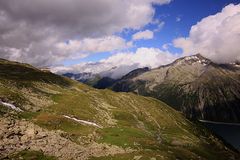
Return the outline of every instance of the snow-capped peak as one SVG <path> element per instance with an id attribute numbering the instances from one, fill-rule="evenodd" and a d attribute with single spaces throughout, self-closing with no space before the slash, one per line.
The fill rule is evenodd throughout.
<path id="1" fill-rule="evenodd" d="M 198 63 L 204 65 L 206 65 L 210 63 L 210 60 L 207 59 L 199 54 L 195 55 L 193 55 L 184 57 L 181 59 L 177 60 L 177 64 L 179 65 L 180 64 L 185 64 L 183 63 L 191 64 Z"/>

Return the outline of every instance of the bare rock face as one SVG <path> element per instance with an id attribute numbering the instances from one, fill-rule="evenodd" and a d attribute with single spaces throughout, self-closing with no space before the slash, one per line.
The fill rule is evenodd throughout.
<path id="1" fill-rule="evenodd" d="M 106 144 L 91 143 L 90 145 L 86 146 L 82 146 L 75 143 L 67 139 L 60 136 L 63 131 L 49 131 L 42 128 L 36 125 L 31 122 L 24 120 L 17 120 L 10 117 L 6 118 L 0 118 L 0 140 L 1 138 L 0 145 L 0 158 L 3 158 L 13 153 L 16 153 L 23 150 L 30 150 L 41 151 L 45 154 L 54 156 L 60 159 L 77 159 L 82 160 L 86 159 L 91 156 L 104 156 L 118 154 L 122 153 L 131 152 L 131 150 L 126 150 L 116 146 L 110 146 Z"/>

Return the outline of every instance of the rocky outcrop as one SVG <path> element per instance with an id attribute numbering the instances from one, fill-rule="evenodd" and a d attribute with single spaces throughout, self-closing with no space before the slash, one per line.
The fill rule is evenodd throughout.
<path id="1" fill-rule="evenodd" d="M 102 156 L 113 155 L 123 153 L 131 152 L 133 150 L 127 149 L 123 149 L 119 147 L 105 144 L 99 144 L 94 142 L 86 146 L 79 145 L 61 136 L 65 133 L 59 130 L 55 131 L 49 131 L 40 127 L 36 125 L 31 122 L 24 120 L 20 120 L 9 117 L 4 118 L 0 118 L 0 140 L 1 138 L 0 145 L 0 159 L 5 158 L 13 153 L 16 153 L 23 150 L 29 150 L 40 151 L 47 155 L 54 156 L 61 160 L 71 159 L 82 160 L 86 159 L 93 156 L 98 156 L 96 157 Z"/>

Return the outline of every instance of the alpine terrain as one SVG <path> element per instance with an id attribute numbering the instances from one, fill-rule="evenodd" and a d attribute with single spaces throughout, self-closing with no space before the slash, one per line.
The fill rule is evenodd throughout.
<path id="1" fill-rule="evenodd" d="M 200 119 L 223 122 L 240 122 L 240 66 L 238 63 L 226 64 L 217 64 L 205 58 L 199 54 L 181 58 L 168 65 L 161 66 L 157 68 L 147 71 L 145 70 L 139 74 L 139 69 L 131 72 L 125 76 L 113 85 L 110 87 L 115 91 L 134 92 L 141 95 L 154 97 L 165 102 L 176 109 L 183 112 L 189 119 Z"/>
<path id="2" fill-rule="evenodd" d="M 209 159 L 214 160 L 235 159 L 239 159 L 239 154 L 229 148 L 220 140 L 213 136 L 210 132 L 200 125 L 195 124 L 186 119 L 183 115 L 159 100 L 153 98 L 140 96 L 130 93 L 116 93 L 109 90 L 98 90 L 85 85 L 73 80 L 59 76 L 47 71 L 42 71 L 29 65 L 0 59 L 0 127 L 0 159 L 43 159 L 47 160 L 60 159 L 64 160 L 71 159 L 80 159 L 103 160 L 113 159 L 117 160 L 126 159 L 144 160 L 167 159 Z M 139 82 L 144 79 L 145 85 L 138 85 L 148 93 L 152 93 L 159 87 L 163 89 L 162 93 L 168 89 L 172 83 L 178 84 L 182 84 L 180 89 L 180 85 L 172 87 L 173 92 L 181 89 L 184 98 L 184 91 L 191 91 L 197 87 L 199 92 L 192 92 L 192 97 L 191 101 L 195 104 L 194 99 L 196 95 L 207 96 L 201 84 L 212 80 L 208 78 L 204 78 L 205 74 L 212 76 L 216 79 L 217 74 L 228 75 L 235 81 L 229 89 L 229 78 L 221 77 L 226 81 L 217 81 L 209 86 L 207 101 L 201 101 L 201 104 L 206 102 L 213 105 L 215 101 L 212 85 L 218 85 L 225 86 L 229 92 L 223 92 L 220 87 L 218 92 L 233 99 L 232 106 L 228 109 L 236 111 L 236 96 L 238 96 L 238 80 L 235 74 L 239 70 L 233 66 L 217 66 L 198 56 L 195 58 L 191 57 L 191 60 L 185 58 L 177 61 L 170 65 L 146 72 L 132 79 L 130 82 Z M 197 79 L 195 75 L 201 75 L 204 77 L 191 84 L 189 79 Z M 180 100 L 176 95 L 172 97 L 174 104 L 180 104 Z M 172 79 L 171 83 L 161 83 L 165 79 Z M 135 91 L 143 94 L 139 87 L 134 87 Z M 180 78 L 182 74 L 187 73 L 187 71 L 192 73 Z M 180 93 L 168 92 L 167 96 Z M 192 115 L 195 108 L 192 108 L 188 110 Z M 181 68 L 189 69 L 185 72 L 181 71 Z M 212 70 L 216 70 L 219 72 L 214 74 Z M 226 105 L 219 105 L 222 109 Z M 155 75 L 165 75 L 164 77 Z M 147 79 L 150 83 L 145 83 Z M 221 102 L 225 103 L 224 98 Z M 173 74 L 179 77 L 173 77 Z"/>

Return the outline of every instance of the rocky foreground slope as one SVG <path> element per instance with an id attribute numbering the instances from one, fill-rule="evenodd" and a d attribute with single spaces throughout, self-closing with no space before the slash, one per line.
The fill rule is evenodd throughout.
<path id="1" fill-rule="evenodd" d="M 4 60 L 0 60 L 0 159 L 60 159 L 64 160 L 71 159 L 139 159 L 214 159 L 238 159 L 239 154 L 228 148 L 223 143 L 202 127 L 194 124 L 187 120 L 179 113 L 162 102 L 155 99 L 139 96 L 129 93 L 116 93 L 109 90 L 97 90 L 74 81 L 48 72 L 43 72 L 29 65 Z"/>
<path id="2" fill-rule="evenodd" d="M 139 70 L 130 72 L 129 75 L 134 75 L 136 76 L 125 76 L 111 87 L 114 91 L 134 92 L 141 95 L 154 97 L 165 102 L 176 109 L 183 112 L 188 118 L 195 119 L 200 119 L 224 122 L 240 122 L 240 65 L 236 64 L 226 64 L 222 65 L 216 64 L 198 54 L 193 56 L 185 57 L 179 59 L 168 65 L 162 66 L 158 68 L 135 75 L 135 73 Z"/>

